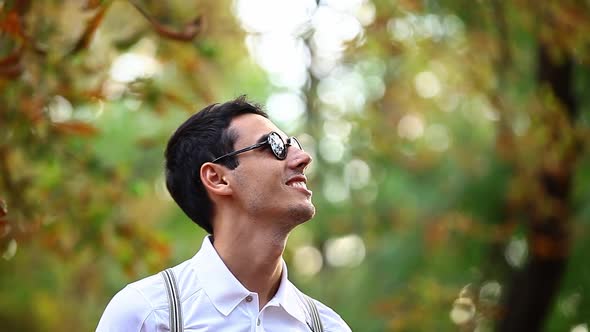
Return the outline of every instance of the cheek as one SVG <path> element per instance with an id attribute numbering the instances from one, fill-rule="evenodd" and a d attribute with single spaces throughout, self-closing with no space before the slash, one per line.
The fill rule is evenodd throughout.
<path id="1" fill-rule="evenodd" d="M 235 173 L 236 184 L 236 188 L 239 192 L 239 196 L 268 196 L 272 193 L 281 190 L 281 176 L 277 169 L 269 166 L 271 165 L 261 165 L 257 168 L 245 168 Z"/>
<path id="2" fill-rule="evenodd" d="M 258 195 L 264 195 L 266 193 L 276 192 L 285 189 L 281 187 L 285 183 L 283 167 L 274 160 L 266 159 L 257 163 L 248 164 L 244 163 L 242 164 L 234 170 L 235 177 L 240 188 L 240 190 L 245 190 Z"/>

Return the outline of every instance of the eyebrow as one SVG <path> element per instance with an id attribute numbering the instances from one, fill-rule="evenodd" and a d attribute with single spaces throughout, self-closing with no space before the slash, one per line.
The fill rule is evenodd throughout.
<path id="1" fill-rule="evenodd" d="M 257 143 L 261 143 L 266 141 L 270 133 L 268 133 L 263 135 L 255 142 Z"/>

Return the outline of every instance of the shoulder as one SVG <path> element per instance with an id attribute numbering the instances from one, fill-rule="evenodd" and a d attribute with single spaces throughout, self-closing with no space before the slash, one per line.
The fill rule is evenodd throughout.
<path id="1" fill-rule="evenodd" d="M 347 324 L 341 317 L 341 316 L 328 306 L 317 300 L 312 298 L 318 310 L 322 323 L 325 332 L 329 332 L 336 331 L 340 332 L 343 331 L 351 331 L 350 327 Z"/>
<path id="2" fill-rule="evenodd" d="M 295 290 L 301 294 L 301 295 L 306 296 L 311 299 L 317 308 L 325 332 L 341 332 L 352 331 L 348 325 L 341 317 L 341 316 L 328 306 L 321 302 L 307 295 L 299 290 L 298 288 L 291 284 Z"/>
<path id="3" fill-rule="evenodd" d="M 160 321 L 166 321 L 166 317 L 168 309 L 168 297 L 163 277 L 159 273 L 129 284 L 115 295 L 108 304 L 98 324 L 97 331 L 101 332 L 128 331 L 145 331 L 147 326 L 156 327 Z M 178 282 L 181 294 L 181 299 L 185 299 L 189 296 L 195 293 L 195 281 L 192 277 L 187 262 L 185 262 L 172 268 Z"/>
<path id="4" fill-rule="evenodd" d="M 154 311 L 165 307 L 167 303 L 163 281 L 159 275 L 153 275 L 128 285 L 116 294 L 111 300 L 107 306 L 98 324 L 97 331 L 140 331 L 148 319 L 153 318 Z"/>

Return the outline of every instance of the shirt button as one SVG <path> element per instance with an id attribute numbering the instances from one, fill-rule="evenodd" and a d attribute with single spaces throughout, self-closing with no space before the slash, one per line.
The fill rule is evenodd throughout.
<path id="1" fill-rule="evenodd" d="M 248 302 L 252 302 L 253 299 L 252 296 L 248 295 L 246 298 L 247 303 Z"/>
<path id="2" fill-rule="evenodd" d="M 257 326 L 260 326 L 261 321 L 259 320 L 261 319 L 257 319 Z"/>

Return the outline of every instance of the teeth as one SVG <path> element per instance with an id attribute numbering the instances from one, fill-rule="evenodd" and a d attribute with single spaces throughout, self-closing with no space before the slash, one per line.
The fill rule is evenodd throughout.
<path id="1" fill-rule="evenodd" d="M 293 182 L 289 184 L 289 186 L 294 187 L 303 188 L 307 189 L 306 184 L 303 182 Z"/>

